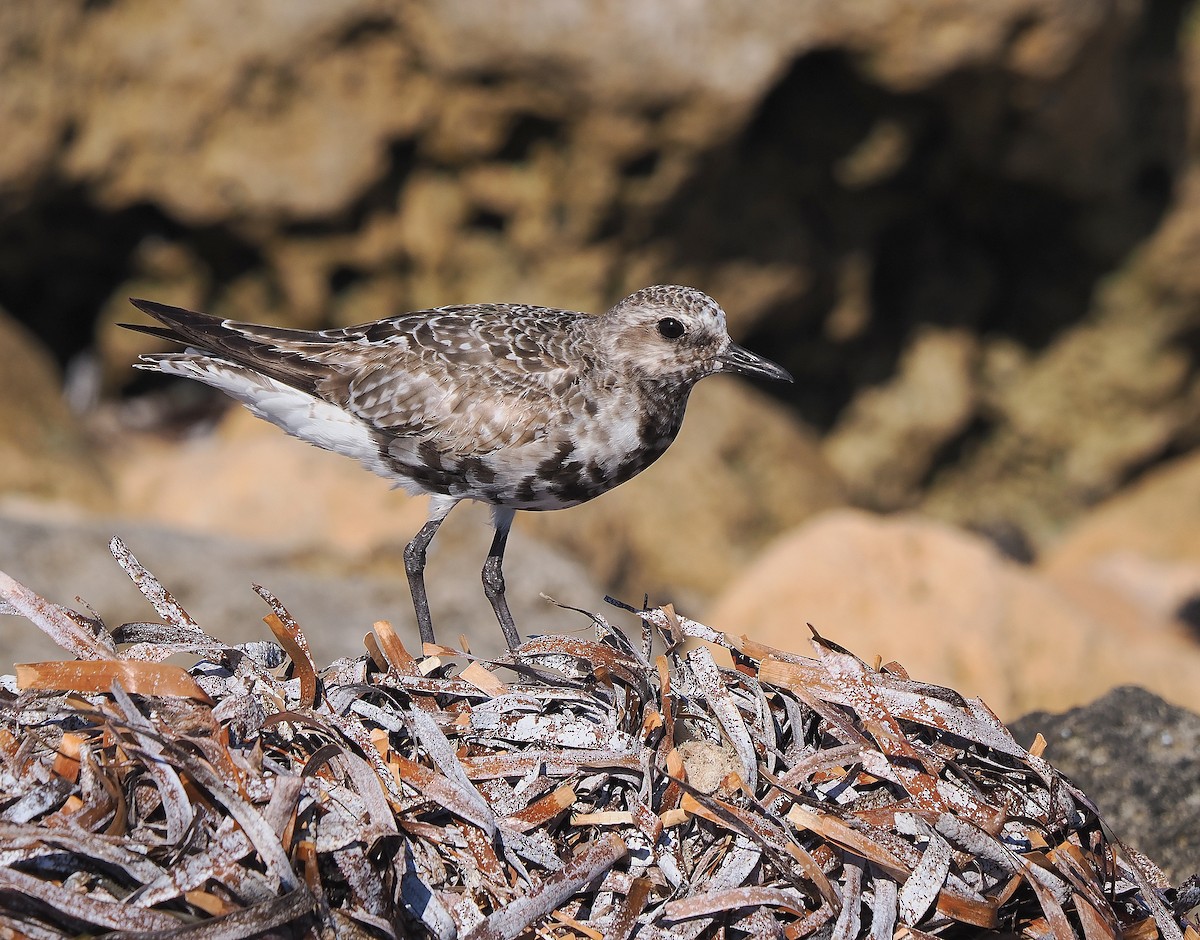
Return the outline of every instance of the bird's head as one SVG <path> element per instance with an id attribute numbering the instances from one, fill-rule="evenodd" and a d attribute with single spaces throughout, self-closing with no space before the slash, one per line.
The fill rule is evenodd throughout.
<path id="1" fill-rule="evenodd" d="M 602 349 L 613 358 L 611 364 L 622 367 L 645 380 L 666 380 L 688 386 L 709 375 L 726 372 L 792 382 L 788 372 L 779 366 L 733 343 L 727 331 L 725 312 L 715 300 L 697 289 L 674 285 L 660 285 L 641 289 L 622 300 L 600 319 L 604 322 Z"/>

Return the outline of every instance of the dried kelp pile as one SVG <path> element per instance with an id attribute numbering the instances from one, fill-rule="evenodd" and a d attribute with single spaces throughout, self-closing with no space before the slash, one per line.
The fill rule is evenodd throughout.
<path id="1" fill-rule="evenodd" d="M 219 938 L 314 935 L 509 938 L 976 936 L 991 930 L 1033 937 L 1198 937 L 1151 866 L 1108 838 L 1090 801 L 1043 760 L 1018 745 L 983 704 L 912 680 L 895 664 L 876 669 L 816 636 L 812 659 L 733 640 L 664 609 L 642 611 L 643 637 L 634 643 L 593 614 L 596 640 L 540 636 L 506 659 L 488 662 L 444 646 L 413 657 L 384 621 L 367 638 L 368 656 L 316 670 L 300 629 L 280 602 L 261 588 L 275 641 L 228 647 L 208 635 L 117 541 L 113 551 L 163 622 L 126 624 L 109 633 L 98 620 L 52 605 L 0 573 L 0 597 L 79 658 L 19 667 L 0 695 L 0 932 L 39 938 L 88 935 Z M 705 646 L 683 652 L 687 636 L 729 648 L 737 668 L 720 668 Z M 200 659 L 188 671 L 164 661 L 181 651 Z M 651 636 L 658 633 L 668 651 L 652 657 Z"/>

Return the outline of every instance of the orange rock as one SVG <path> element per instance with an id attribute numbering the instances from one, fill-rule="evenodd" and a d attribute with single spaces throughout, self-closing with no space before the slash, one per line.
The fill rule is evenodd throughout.
<path id="1" fill-rule="evenodd" d="M 292 439 L 239 407 L 227 413 L 214 433 L 194 437 L 180 443 L 148 437 L 134 439 L 112 455 L 112 474 L 118 489 L 118 513 L 193 530 L 289 545 L 293 548 L 318 547 L 351 556 L 363 555 L 382 543 L 405 543 L 426 519 L 425 501 L 412 499 L 345 458 Z"/>
<path id="2" fill-rule="evenodd" d="M 1087 702 L 1118 684 L 1137 683 L 1192 709 L 1200 707 L 1200 649 L 1173 633 L 1136 634 L 1084 610 L 1037 573 L 1006 560 L 985 540 L 932 520 L 911 516 L 883 518 L 848 509 L 825 514 L 783 536 L 720 597 L 705 619 L 717 629 L 746 634 L 773 646 L 808 652 L 807 623 L 868 661 L 876 656 L 900 662 L 914 679 L 947 685 L 968 696 L 980 696 L 1005 719 L 1037 708 L 1056 710 Z"/>
<path id="3" fill-rule="evenodd" d="M 1156 469 L 1099 506 L 1064 536 L 1046 557 L 1043 565 L 1048 571 L 1077 568 L 1100 558 L 1118 553 L 1130 553 L 1164 561 L 1200 562 L 1200 452 L 1194 452 Z"/>
<path id="4" fill-rule="evenodd" d="M 1111 620 L 1119 618 L 1128 628 L 1142 630 L 1177 630 L 1176 614 L 1185 602 L 1200 595 L 1200 453 L 1194 453 L 1158 468 L 1096 508 L 1070 530 L 1044 558 L 1040 566 L 1046 577 L 1082 607 Z"/>

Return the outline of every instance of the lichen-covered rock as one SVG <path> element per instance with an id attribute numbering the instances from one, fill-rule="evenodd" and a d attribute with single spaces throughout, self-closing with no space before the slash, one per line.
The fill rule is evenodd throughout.
<path id="1" fill-rule="evenodd" d="M 1127 686 L 1116 689 L 1088 704 L 1057 715 L 1042 711 L 1027 715 L 1009 725 L 1018 742 L 1028 745 L 1039 732 L 1049 743 L 1043 755 L 1089 794 L 1114 830 L 1122 832 L 1122 839 L 1152 857 L 1176 885 L 1200 872 L 1196 851 L 1200 835 L 1200 715 L 1169 703 L 1142 688 Z"/>

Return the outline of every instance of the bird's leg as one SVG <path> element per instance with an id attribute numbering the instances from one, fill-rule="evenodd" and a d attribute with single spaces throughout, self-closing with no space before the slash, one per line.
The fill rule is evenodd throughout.
<path id="1" fill-rule="evenodd" d="M 404 552 L 405 567 L 421 639 L 423 643 L 436 643 L 433 629 L 423 575 L 426 562 L 426 551 L 444 519 L 456 501 L 445 502 L 435 498 L 431 503 L 429 518 L 416 535 L 406 546 Z"/>
<path id="2" fill-rule="evenodd" d="M 426 559 L 427 547 L 443 520 L 439 518 L 427 521 L 412 540 L 406 546 L 404 553 L 405 566 L 422 643 L 436 643 L 433 630 L 423 575 Z"/>
<path id="3" fill-rule="evenodd" d="M 514 650 L 522 643 L 505 598 L 505 585 L 502 568 L 504 552 L 514 513 L 512 509 L 493 507 L 493 516 L 495 534 L 482 571 L 482 579 L 485 593 L 491 603 L 501 627 L 510 650 Z"/>

